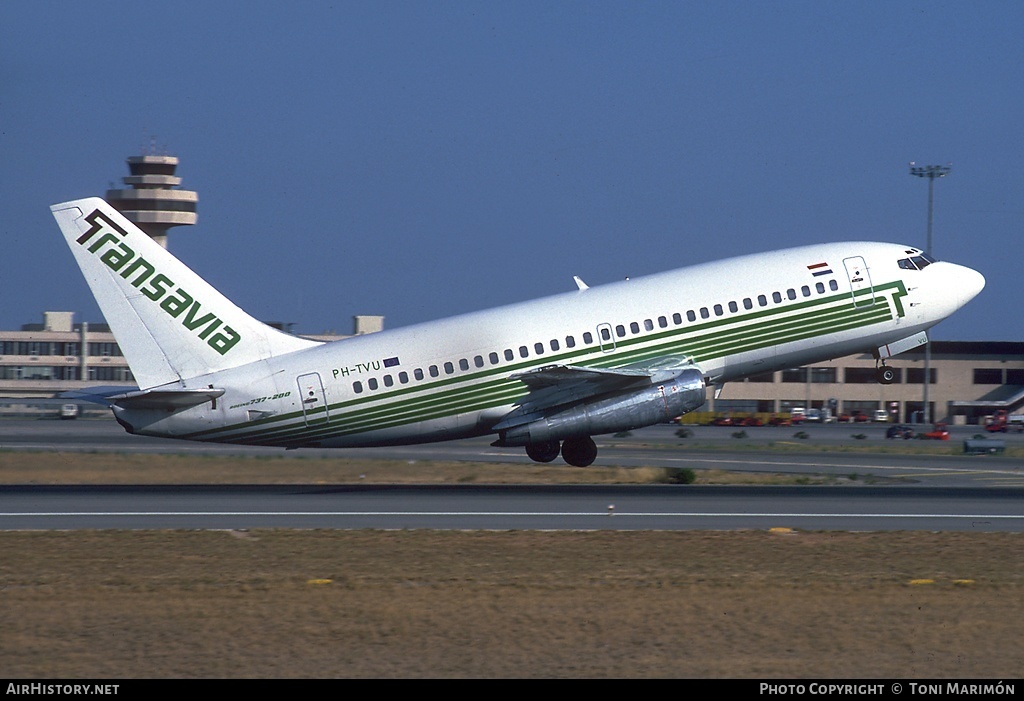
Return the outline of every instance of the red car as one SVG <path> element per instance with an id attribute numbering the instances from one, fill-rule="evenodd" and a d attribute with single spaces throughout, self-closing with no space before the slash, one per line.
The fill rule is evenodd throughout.
<path id="1" fill-rule="evenodd" d="M 923 439 L 942 440 L 950 440 L 950 434 L 945 423 L 936 423 L 934 426 L 932 431 L 918 434 L 919 437 Z"/>

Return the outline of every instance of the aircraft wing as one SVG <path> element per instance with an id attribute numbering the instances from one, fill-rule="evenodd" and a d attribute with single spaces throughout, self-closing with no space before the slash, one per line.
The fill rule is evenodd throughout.
<path id="1" fill-rule="evenodd" d="M 681 369 L 667 370 L 663 368 L 652 371 L 647 369 L 599 369 L 574 366 L 551 365 L 521 373 L 512 374 L 510 378 L 520 380 L 528 387 L 529 393 L 519 402 L 517 407 L 502 418 L 492 429 L 502 430 L 532 421 L 555 409 L 587 401 L 601 396 L 620 393 L 643 388 L 675 376 Z"/>

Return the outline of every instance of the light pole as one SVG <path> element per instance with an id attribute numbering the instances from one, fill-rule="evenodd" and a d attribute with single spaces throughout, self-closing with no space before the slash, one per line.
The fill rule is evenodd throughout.
<path id="1" fill-rule="evenodd" d="M 951 162 L 943 166 L 938 165 L 918 166 L 912 160 L 909 164 L 910 175 L 928 179 L 928 207 L 926 252 L 930 257 L 932 253 L 933 196 L 934 181 L 949 174 L 951 170 Z M 929 396 L 930 374 L 930 339 L 925 345 L 925 363 L 923 383 L 923 423 L 927 425 L 930 421 Z"/>

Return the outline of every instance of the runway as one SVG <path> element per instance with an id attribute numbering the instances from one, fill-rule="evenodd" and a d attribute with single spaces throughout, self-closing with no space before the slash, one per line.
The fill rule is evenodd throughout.
<path id="1" fill-rule="evenodd" d="M 667 465 L 806 474 L 860 474 L 861 482 L 837 487 L 719 487 L 684 485 L 636 486 L 328 486 L 324 485 L 54 486 L 12 485 L 0 487 L 0 529 L 233 529 L 276 528 L 377 529 L 725 530 L 746 529 L 1004 531 L 1024 531 L 1024 466 L 1019 459 L 984 456 L 889 455 L 882 453 L 781 453 L 730 447 L 727 431 L 701 426 L 702 445 L 724 442 L 721 448 L 680 451 L 671 426 L 636 431 L 631 437 L 603 438 L 600 461 L 622 465 Z M 278 449 L 210 445 L 127 436 L 112 422 L 0 421 L 0 448 L 69 451 L 194 452 L 198 454 L 285 454 Z M 521 462 L 527 459 L 517 451 L 495 451 L 483 440 L 421 446 L 320 452 L 337 456 Z M 819 442 L 842 442 L 843 429 L 816 427 Z M 765 433 L 755 440 L 778 441 L 781 434 Z M 295 457 L 318 451 L 294 451 Z"/>
<path id="2" fill-rule="evenodd" d="M 355 529 L 622 530 L 724 530 L 787 528 L 809 530 L 879 531 L 904 530 L 953 531 L 1024 531 L 1024 489 L 956 489 L 909 487 L 888 488 L 627 486 L 621 487 L 492 487 L 488 486 L 412 487 L 363 486 L 341 487 L 305 486 L 59 487 L 29 486 L 0 488 L 0 530 L 65 529 L 247 529 L 264 528 Z"/>

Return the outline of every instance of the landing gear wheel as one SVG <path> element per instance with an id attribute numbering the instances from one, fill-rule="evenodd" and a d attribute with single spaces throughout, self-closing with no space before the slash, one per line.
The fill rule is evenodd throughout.
<path id="1" fill-rule="evenodd" d="M 526 447 L 526 453 L 531 460 L 542 463 L 549 463 L 559 456 L 560 446 L 559 441 L 547 441 L 540 443 L 528 444 Z"/>
<path id="2" fill-rule="evenodd" d="M 593 463 L 597 455 L 597 448 L 592 438 L 588 436 L 571 438 L 564 441 L 561 449 L 562 456 L 566 463 L 573 466 L 580 467 L 586 467 Z"/>
<path id="3" fill-rule="evenodd" d="M 879 383 L 885 385 L 892 384 L 896 378 L 896 372 L 893 368 L 883 365 L 876 368 L 876 378 Z"/>

